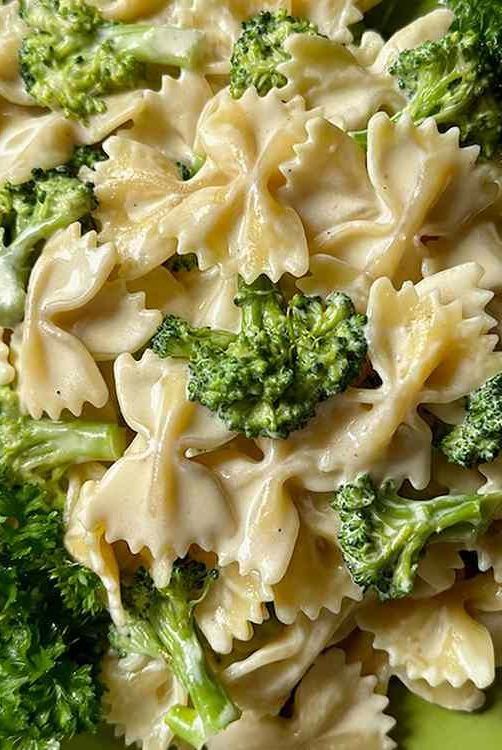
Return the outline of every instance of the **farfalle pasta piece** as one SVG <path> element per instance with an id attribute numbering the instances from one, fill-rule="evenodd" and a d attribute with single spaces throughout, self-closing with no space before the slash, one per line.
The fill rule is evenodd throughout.
<path id="1" fill-rule="evenodd" d="M 10 354 L 9 346 L 4 340 L 4 329 L 0 327 L 0 386 L 9 385 L 15 378 L 15 370 L 11 363 L 9 358 Z"/>
<path id="2" fill-rule="evenodd" d="M 277 750 L 317 750 L 339 746 L 349 750 L 391 750 L 396 744 L 387 736 L 396 721 L 383 713 L 389 700 L 374 693 L 376 677 L 360 677 L 360 664 L 346 664 L 343 651 L 331 649 L 319 657 L 302 681 L 295 695 L 292 719 L 277 717 L 260 717 L 252 712 L 244 713 L 243 718 L 209 743 L 209 750 L 261 750 L 268 747 Z"/>
<path id="3" fill-rule="evenodd" d="M 118 355 L 126 352 L 133 353 L 141 349 L 153 335 L 162 321 L 162 313 L 158 310 L 150 310 L 145 307 L 145 292 L 129 292 L 124 280 L 108 281 L 91 301 L 78 311 L 74 321 L 66 326 L 68 331 L 81 341 L 96 361 L 114 360 Z"/>
<path id="4" fill-rule="evenodd" d="M 71 156 L 74 144 L 74 137 L 71 124 L 56 114 L 35 114 L 31 111 L 3 101 L 0 95 L 0 184 L 5 181 L 22 182 L 30 179 L 32 170 L 37 167 L 42 168 L 49 168 L 65 163 Z"/>
<path id="5" fill-rule="evenodd" d="M 234 640 L 247 641 L 253 637 L 253 625 L 261 625 L 268 617 L 265 602 L 272 600 L 272 592 L 262 585 L 258 575 L 254 573 L 243 576 L 239 573 L 238 566 L 234 563 L 219 569 L 218 579 L 212 584 L 207 595 L 194 611 L 197 623 L 213 650 L 222 654 L 230 654 Z"/>
<path id="6" fill-rule="evenodd" d="M 277 713 L 294 688 L 320 653 L 331 641 L 347 620 L 351 611 L 351 607 L 347 607 L 337 615 L 324 611 L 315 621 L 311 621 L 301 614 L 293 624 L 283 627 L 275 621 L 268 622 L 256 629 L 254 638 L 240 649 L 245 654 L 239 654 L 239 645 L 230 656 L 231 663 L 222 670 L 221 677 L 233 697 L 242 708 L 265 714 Z"/>
<path id="7" fill-rule="evenodd" d="M 66 315 L 72 322 L 78 310 L 89 304 L 103 287 L 116 262 L 116 253 L 112 244 L 98 245 L 95 232 L 89 232 L 81 236 L 81 225 L 77 223 L 55 235 L 46 245 L 31 274 L 28 289 L 19 364 L 19 388 L 22 405 L 33 418 L 40 418 L 44 412 L 56 420 L 65 408 L 76 416 L 80 415 L 85 401 L 102 408 L 108 399 L 108 389 L 93 358 L 81 341 L 66 328 Z"/>
<path id="8" fill-rule="evenodd" d="M 413 600 L 405 599 L 383 604 L 371 604 L 356 614 L 358 626 L 375 634 L 374 647 L 387 652 L 392 670 L 397 670 L 409 680 L 424 680 L 434 688 L 446 682 L 457 689 L 470 682 L 480 689 L 488 687 L 495 678 L 494 650 L 489 632 L 476 618 L 476 611 L 500 611 L 502 607 L 501 588 L 488 573 L 468 581 L 457 584 L 453 589 L 428 599 Z"/>
<path id="9" fill-rule="evenodd" d="M 376 278 L 384 276 L 396 281 L 421 279 L 422 260 L 427 250 L 421 241 L 434 209 L 446 195 L 456 191 L 456 185 L 467 180 L 476 182 L 475 210 L 466 202 L 463 211 L 455 213 L 449 227 L 442 225 L 443 233 L 456 231 L 459 224 L 470 218 L 473 212 L 492 203 L 496 194 L 492 183 L 486 181 L 486 175 L 475 170 L 478 148 L 459 148 L 458 132 L 455 128 L 441 135 L 432 119 L 416 128 L 406 116 L 394 123 L 383 112 L 372 117 L 369 126 L 367 164 L 365 168 L 364 155 L 349 138 L 334 127 L 310 128 L 308 140 L 295 146 L 296 158 L 287 165 L 286 184 L 280 193 L 300 214 L 310 241 L 311 252 L 331 255 Z M 317 187 L 312 184 L 312 161 L 318 153 L 316 143 L 323 144 L 324 161 L 320 175 L 331 175 L 329 180 L 321 179 Z M 333 199 L 332 184 L 344 187 L 344 197 L 341 206 Z M 310 184 L 312 189 L 307 194 L 305 184 Z"/>
<path id="10" fill-rule="evenodd" d="M 115 362 L 115 375 L 117 394 L 123 418 L 136 435 L 123 457 L 115 462 L 99 482 L 86 483 L 83 488 L 86 498 L 83 514 L 83 525 L 90 533 L 99 532 L 108 544 L 124 540 L 133 554 L 148 553 L 153 574 L 159 584 L 168 580 L 172 563 L 178 557 L 183 557 L 194 542 L 204 549 L 217 551 L 223 541 L 233 534 L 233 520 L 217 478 L 205 467 L 186 457 L 186 452 L 210 450 L 228 441 L 232 435 L 203 408 L 187 399 L 186 390 L 188 373 L 185 364 L 160 359 L 148 349 L 140 361 L 135 361 L 129 354 L 121 355 Z"/>
<path id="11" fill-rule="evenodd" d="M 338 523 L 327 499 L 315 498 L 309 494 L 296 499 L 296 507 L 300 517 L 300 527 L 294 551 L 285 575 L 273 588 L 275 609 L 278 619 L 287 624 L 293 623 L 301 611 L 313 620 L 318 618 L 323 607 L 334 613 L 339 612 L 345 599 L 359 600 L 363 597 L 361 590 L 354 584 L 346 567 L 337 541 Z"/>
<path id="12" fill-rule="evenodd" d="M 205 164 L 195 177 L 187 182 L 181 181 L 175 164 L 154 149 L 116 136 L 104 144 L 110 158 L 100 163 L 90 175 L 95 183 L 99 206 L 96 216 L 102 224 L 102 241 L 113 238 L 121 257 L 123 275 L 132 278 L 140 277 L 162 263 L 177 250 L 181 254 L 196 252 L 201 271 L 218 264 L 229 274 L 238 271 L 248 283 L 263 272 L 275 281 L 287 272 L 299 277 L 308 270 L 308 244 L 299 215 L 279 196 L 278 185 L 282 179 L 281 166 L 293 156 L 293 145 L 305 139 L 305 124 L 308 117 L 299 98 L 284 104 L 275 90 L 262 99 L 252 89 L 236 102 L 225 89 L 211 101 L 200 119 L 194 151 L 206 155 Z"/>
<path id="13" fill-rule="evenodd" d="M 36 103 L 26 91 L 19 70 L 18 55 L 25 27 L 19 15 L 19 4 L 16 0 L 0 7 L 0 97 L 18 105 L 31 106 Z"/>
<path id="14" fill-rule="evenodd" d="M 174 737 L 165 720 L 165 716 L 172 706 L 187 703 L 187 696 L 163 660 L 152 660 L 144 657 L 133 656 L 123 659 L 108 655 L 104 660 L 101 675 L 105 690 L 104 701 L 107 723 L 114 725 L 116 736 L 123 738 L 127 746 L 136 743 L 145 750 L 167 750 L 171 747 Z"/>
<path id="15" fill-rule="evenodd" d="M 193 148 L 198 120 L 206 104 L 214 95 L 206 79 L 197 72 L 182 70 L 178 78 L 163 76 L 160 91 L 145 91 L 140 110 L 134 115 L 133 128 L 122 130 L 121 135 L 158 149 L 171 159 L 191 163 L 194 157 Z"/>
<path id="16" fill-rule="evenodd" d="M 405 99 L 394 78 L 385 72 L 373 72 L 371 68 L 361 65 L 353 54 L 346 46 L 320 36 L 304 35 L 292 35 L 286 41 L 284 45 L 290 59 L 280 65 L 278 69 L 289 82 L 281 91 L 282 96 L 290 98 L 299 94 L 304 98 L 309 109 L 320 107 L 327 119 L 349 131 L 361 130 L 365 128 L 370 117 L 380 109 L 393 114 L 397 112 L 405 105 Z"/>

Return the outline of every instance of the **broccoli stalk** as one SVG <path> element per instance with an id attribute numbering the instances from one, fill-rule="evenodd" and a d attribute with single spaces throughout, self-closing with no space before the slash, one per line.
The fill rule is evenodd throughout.
<path id="1" fill-rule="evenodd" d="M 502 373 L 499 373 L 469 395 L 466 401 L 466 416 L 461 424 L 447 429 L 445 434 L 439 442 L 439 447 L 450 462 L 469 468 L 480 463 L 488 463 L 494 461 L 502 450 Z"/>
<path id="2" fill-rule="evenodd" d="M 231 430 L 253 437 L 285 438 L 294 430 L 300 429 L 314 415 L 318 403 L 346 389 L 362 369 L 368 351 L 364 332 L 366 317 L 357 314 L 349 298 L 342 293 L 333 293 L 325 299 L 296 294 L 287 306 L 281 291 L 268 278 L 262 276 L 248 286 L 240 279 L 236 303 L 242 310 L 241 330 L 238 334 L 206 328 L 195 328 L 176 316 L 168 315 L 149 345 L 160 357 L 181 357 L 189 360 L 190 376 L 188 387 L 189 398 L 202 404 L 218 415 Z"/>
<path id="3" fill-rule="evenodd" d="M 400 497 L 392 481 L 387 481 L 379 487 L 375 486 L 369 475 L 362 475 L 353 483 L 343 485 L 335 494 L 331 506 L 340 513 L 339 540 L 346 563 L 356 583 L 364 589 L 374 589 L 382 600 L 404 597 L 412 591 L 420 557 L 427 543 L 433 538 L 447 530 L 455 533 L 448 538 L 468 539 L 486 530 L 492 520 L 502 507 L 502 492 L 480 495 L 447 495 L 424 501 L 419 501 Z"/>
<path id="4" fill-rule="evenodd" d="M 107 21 L 96 8 L 79 0 L 21 0 L 20 13 L 28 29 L 19 53 L 21 73 L 27 90 L 40 105 L 54 109 L 62 109 L 67 117 L 86 121 L 92 115 L 107 111 L 102 97 L 113 92 L 130 89 L 146 79 L 151 66 L 164 66 L 191 67 L 195 64 L 202 36 L 197 31 L 145 24 L 127 24 Z"/>
<path id="5" fill-rule="evenodd" d="M 127 624 L 120 630 L 113 628 L 111 635 L 111 644 L 120 655 L 135 653 L 155 658 L 162 657 L 170 666 L 179 682 L 184 686 L 190 697 L 192 705 L 188 707 L 179 705 L 172 707 L 167 714 L 165 721 L 175 735 L 197 748 L 201 748 L 208 739 L 239 718 L 240 713 L 210 669 L 196 631 L 193 613 L 195 607 L 204 597 L 211 582 L 217 574 L 215 570 L 207 570 L 204 564 L 183 558 L 175 563 L 169 585 L 162 589 L 156 589 L 145 569 L 138 571 L 132 585 L 124 587 L 124 601 L 129 613 Z"/>
<path id="6" fill-rule="evenodd" d="M 76 179 L 71 168 L 61 167 L 50 171 L 34 170 L 32 180 L 18 185 L 6 184 L 0 188 L 0 277 L 2 281 L 0 292 L 0 326 L 11 328 L 23 320 L 26 295 L 26 288 L 38 244 L 48 239 L 57 231 L 90 214 L 95 206 L 95 201 L 92 187 Z"/>
<path id="7" fill-rule="evenodd" d="M 317 27 L 306 19 L 290 16 L 285 9 L 273 12 L 262 11 L 243 23 L 241 35 L 234 46 L 231 62 L 230 93 L 236 99 L 241 97 L 248 88 L 254 87 L 260 96 L 265 96 L 273 87 L 282 88 L 288 83 L 286 77 L 278 71 L 278 65 L 290 59 L 290 55 L 284 48 L 284 43 L 291 34 L 320 35 Z"/>
<path id="8" fill-rule="evenodd" d="M 446 0 L 446 4 L 455 12 L 455 19 L 449 33 L 438 41 L 424 43 L 416 48 L 401 52 L 389 69 L 390 74 L 396 77 L 399 86 L 408 98 L 408 104 L 392 119 L 396 120 L 407 114 L 416 126 L 432 116 L 440 128 L 445 129 L 456 126 L 460 131 L 460 140 L 463 145 L 479 144 L 484 158 L 492 158 L 500 150 L 502 139 L 502 101 L 500 95 L 500 66 L 502 62 L 502 13 L 500 7 L 489 0 L 474 3 L 461 0 Z M 365 145 L 367 140 L 367 130 L 350 133 L 361 144 Z"/>
<path id="9" fill-rule="evenodd" d="M 86 422 L 79 420 L 54 422 L 48 419 L 35 420 L 21 414 L 17 395 L 8 387 L 1 387 L 0 392 L 0 448 L 1 462 L 18 474 L 25 476 L 48 471 L 57 468 L 90 461 L 100 461 L 109 462 L 118 459 L 125 449 L 125 430 L 114 424 Z"/>

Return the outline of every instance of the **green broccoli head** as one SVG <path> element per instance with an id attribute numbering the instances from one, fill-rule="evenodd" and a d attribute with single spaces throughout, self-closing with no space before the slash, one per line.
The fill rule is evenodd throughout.
<path id="1" fill-rule="evenodd" d="M 19 405 L 17 394 L 9 387 L 1 387 L 0 392 L 0 465 L 7 467 L 19 475 L 33 479 L 46 474 L 57 468 L 65 468 L 70 465 L 90 461 L 114 461 L 121 456 L 125 448 L 125 430 L 113 424 L 86 422 L 81 420 L 65 421 L 52 421 L 48 419 L 34 420 L 22 414 Z"/>
<path id="2" fill-rule="evenodd" d="M 108 157 L 100 144 L 95 144 L 93 145 L 87 145 L 77 146 L 69 162 L 65 165 L 72 175 L 76 177 L 82 167 L 94 168 L 96 164 L 107 159 Z"/>
<path id="3" fill-rule="evenodd" d="M 231 430 L 252 437 L 286 438 L 292 431 L 299 429 L 313 416 L 319 402 L 346 389 L 359 373 L 366 358 L 367 345 L 364 333 L 366 318 L 357 314 L 349 298 L 337 292 L 326 299 L 296 295 L 288 306 L 279 288 L 263 276 L 248 286 L 240 279 L 236 304 L 242 309 L 242 326 L 238 334 L 204 328 L 196 328 L 174 316 L 168 315 L 151 343 L 151 348 L 161 357 L 181 357 L 189 360 L 190 376 L 188 388 L 189 398 L 202 404 L 218 415 Z"/>
<path id="4" fill-rule="evenodd" d="M 66 166 L 47 171 L 33 170 L 33 179 L 20 185 L 6 184 L 0 188 L 0 273 L 3 282 L 0 291 L 0 326 L 11 328 L 23 320 L 26 294 L 26 287 L 39 243 L 50 238 L 57 230 L 66 228 L 72 223 L 89 215 L 96 205 L 92 186 L 79 181 Z"/>
<path id="5" fill-rule="evenodd" d="M 429 117 L 434 117 L 440 127 L 459 127 L 461 144 L 479 144 L 485 157 L 492 158 L 500 146 L 502 134 L 502 102 L 491 93 L 495 83 L 494 72 L 482 63 L 479 35 L 472 31 L 453 31 L 437 42 L 426 42 L 417 48 L 403 51 L 390 69 L 390 73 L 397 78 L 399 86 L 408 96 L 409 102 L 404 111 L 410 115 L 414 123 L 419 124 Z"/>
<path id="6" fill-rule="evenodd" d="M 192 272 L 190 271 L 198 270 L 198 261 L 197 257 L 193 252 L 185 255 L 180 255 L 176 254 L 170 257 L 166 264 L 165 264 L 169 271 L 173 273 Z"/>
<path id="7" fill-rule="evenodd" d="M 1 748 L 57 748 L 60 742 L 82 732 L 95 731 L 102 718 L 101 705 L 102 687 L 99 681 L 99 664 L 105 648 L 108 624 L 103 586 L 94 574 L 77 566 L 67 555 L 63 544 L 64 525 L 61 512 L 56 509 L 50 485 L 28 483 L 3 466 L 0 470 L 0 665 L 1 701 L 0 744 Z"/>
<path id="8" fill-rule="evenodd" d="M 92 115 L 106 112 L 105 95 L 133 88 L 148 78 L 149 66 L 167 66 L 190 67 L 194 64 L 202 36 L 196 31 L 145 24 L 126 24 L 106 21 L 96 8 L 80 0 L 23 0 L 19 11 L 29 31 L 23 40 L 19 55 L 21 73 L 27 90 L 39 105 L 55 110 L 62 109 L 65 116 L 86 121 Z"/>
<path id="9" fill-rule="evenodd" d="M 139 570 L 130 584 L 123 587 L 123 600 L 128 613 L 127 624 L 121 629 L 113 628 L 110 639 L 113 648 L 121 655 L 136 653 L 156 658 L 164 658 L 190 696 L 191 706 L 173 706 L 164 719 L 175 735 L 197 748 L 201 748 L 208 739 L 239 718 L 240 713 L 210 669 L 196 628 L 193 612 L 196 605 L 205 595 L 211 582 L 217 577 L 217 571 L 207 569 L 205 565 L 187 558 L 175 562 L 169 585 L 157 590 L 145 569 Z"/>
<path id="10" fill-rule="evenodd" d="M 439 443 L 439 447 L 450 462 L 469 468 L 480 463 L 488 463 L 494 461 L 502 450 L 502 373 L 499 373 L 469 395 L 466 401 L 466 416 L 461 424 L 449 429 Z"/>
<path id="11" fill-rule="evenodd" d="M 429 500 L 421 501 L 400 497 L 392 480 L 376 487 L 369 475 L 362 475 L 355 482 L 346 484 L 339 488 L 333 497 L 332 506 L 340 515 L 339 540 L 346 563 L 356 583 L 364 589 L 374 589 L 382 600 L 404 597 L 412 592 L 420 557 L 430 539 L 448 530 L 454 530 L 461 539 L 463 535 L 469 538 L 484 531 L 502 507 L 502 492 L 485 495 L 448 495 Z"/>
<path id="12" fill-rule="evenodd" d="M 291 34 L 300 34 L 319 35 L 319 30 L 309 20 L 288 15 L 287 10 L 279 10 L 274 12 L 262 11 L 243 23 L 242 34 L 234 46 L 231 62 L 230 92 L 234 98 L 240 98 L 248 88 L 255 87 L 260 96 L 264 96 L 274 87 L 280 88 L 286 85 L 287 79 L 278 70 L 278 66 L 290 58 L 283 44 Z"/>

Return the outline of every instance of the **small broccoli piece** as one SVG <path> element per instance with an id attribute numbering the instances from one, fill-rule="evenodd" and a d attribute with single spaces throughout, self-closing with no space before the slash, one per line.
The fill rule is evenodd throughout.
<path id="1" fill-rule="evenodd" d="M 362 23 L 363 31 L 367 29 L 376 31 L 386 39 L 388 39 L 400 29 L 430 12 L 438 7 L 438 0 L 414 0 L 413 3 L 403 3 L 402 0 L 383 0 L 383 2 L 379 2 L 366 14 Z"/>
<path id="2" fill-rule="evenodd" d="M 404 597 L 412 591 L 420 557 L 426 545 L 435 535 L 453 529 L 460 537 L 470 538 L 484 531 L 502 507 L 502 493 L 440 496 L 432 500 L 420 501 L 404 498 L 399 495 L 393 482 L 389 480 L 377 488 L 369 475 L 362 475 L 353 483 L 343 485 L 334 495 L 331 506 L 340 513 L 339 541 L 348 567 L 356 583 L 364 589 L 374 589 L 382 600 Z"/>
<path id="3" fill-rule="evenodd" d="M 202 404 L 218 415 L 231 430 L 253 437 L 286 438 L 292 431 L 302 428 L 314 414 L 318 403 L 346 389 L 357 376 L 365 361 L 367 345 L 364 333 L 366 318 L 357 314 L 349 298 L 338 292 L 325 299 L 297 294 L 287 306 L 280 289 L 262 275 L 250 286 L 239 280 L 239 291 L 235 302 L 242 310 L 242 326 L 239 334 L 205 328 L 195 328 L 185 321 L 173 315 L 167 316 L 151 343 L 151 348 L 161 357 L 181 357 L 189 360 L 190 374 L 188 389 L 189 398 Z"/>
<path id="4" fill-rule="evenodd" d="M 121 456 L 125 448 L 125 430 L 116 425 L 78 420 L 68 421 L 52 421 L 48 419 L 34 420 L 21 413 L 17 394 L 8 387 L 0 387 L 0 466 L 7 466 L 17 474 L 30 477 L 49 472 L 53 469 L 90 461 L 114 461 Z"/>
<path id="5" fill-rule="evenodd" d="M 100 144 L 95 145 L 85 145 L 76 147 L 71 159 L 66 166 L 74 176 L 78 176 L 80 169 L 84 166 L 92 169 L 98 163 L 107 159 L 108 157 Z"/>
<path id="6" fill-rule="evenodd" d="M 198 269 L 198 262 L 197 257 L 193 252 L 185 255 L 174 254 L 166 263 L 166 267 L 173 273 L 190 272 Z"/>
<path id="7" fill-rule="evenodd" d="M 280 64 L 291 58 L 284 48 L 284 43 L 291 34 L 320 35 L 317 27 L 308 20 L 288 15 L 287 10 L 279 10 L 274 12 L 262 11 L 243 23 L 242 34 L 234 46 L 231 62 L 230 93 L 235 98 L 240 98 L 248 88 L 254 86 L 260 96 L 264 96 L 274 87 L 283 88 L 288 80 L 277 69 Z"/>
<path id="8" fill-rule="evenodd" d="M 41 750 L 59 747 L 60 742 L 77 734 L 96 730 L 102 718 L 101 699 L 103 690 L 99 680 L 99 664 L 104 651 L 109 620 L 104 607 L 105 598 L 102 584 L 94 574 L 78 566 L 67 556 L 63 542 L 64 526 L 61 512 L 56 508 L 50 485 L 27 483 L 4 465 L 0 471 L 0 746 L 5 749 L 26 748 Z"/>
<path id="9" fill-rule="evenodd" d="M 54 110 L 62 109 L 66 117 L 79 119 L 85 121 L 92 115 L 105 112 L 107 108 L 102 96 L 116 92 L 133 88 L 147 78 L 150 66 L 164 66 L 191 67 L 195 62 L 201 42 L 201 34 L 195 31 L 163 26 L 109 22 L 92 6 L 80 0 L 21 0 L 20 14 L 29 31 L 23 40 L 19 55 L 21 74 L 27 91 L 40 105 Z"/>
<path id="10" fill-rule="evenodd" d="M 35 252 L 40 242 L 49 239 L 57 230 L 66 228 L 72 223 L 89 215 L 96 205 L 92 187 L 78 180 L 67 166 L 48 171 L 34 170 L 32 180 L 18 185 L 6 184 L 0 188 L 0 277 L 1 281 L 0 296 L 0 326 L 11 328 L 23 320 L 27 283 L 36 256 Z"/>
<path id="11" fill-rule="evenodd" d="M 502 373 L 499 373 L 469 395 L 466 400 L 466 416 L 461 424 L 447 429 L 446 433 L 439 442 L 439 447 L 450 462 L 469 468 L 480 463 L 488 463 L 494 461 L 502 450 Z"/>
<path id="12" fill-rule="evenodd" d="M 190 163 L 179 161 L 178 160 L 177 165 L 180 177 L 184 181 L 188 181 L 194 177 L 201 169 L 205 162 L 205 157 L 196 154 Z"/>
<path id="13" fill-rule="evenodd" d="M 123 588 L 124 603 L 128 612 L 128 621 L 123 629 L 113 628 L 110 639 L 112 646 L 120 655 L 139 654 L 157 658 L 162 657 L 169 664 L 180 683 L 184 686 L 190 696 L 191 706 L 174 706 L 167 713 L 165 721 L 176 736 L 197 748 L 201 748 L 207 739 L 221 731 L 240 716 L 240 711 L 233 703 L 209 667 L 197 632 L 193 614 L 195 606 L 204 598 L 211 582 L 217 575 L 216 571 L 208 569 L 201 563 L 185 558 L 174 565 L 170 583 L 165 588 L 156 589 L 146 570 L 139 570 L 132 584 Z"/>
<path id="14" fill-rule="evenodd" d="M 417 126 L 429 117 L 434 117 L 439 127 L 444 130 L 456 126 L 460 131 L 460 142 L 464 145 L 479 144 L 483 158 L 493 158 L 502 148 L 502 102 L 500 69 L 502 62 L 502 7 L 491 0 L 483 0 L 473 3 L 468 0 L 445 0 L 445 4 L 455 12 L 455 18 L 450 30 L 442 39 L 432 42 L 426 42 L 416 48 L 403 51 L 388 69 L 408 98 L 408 105 L 392 119 L 397 119 L 407 114 Z M 362 145 L 366 145 L 367 131 L 361 131 L 351 134 Z"/>

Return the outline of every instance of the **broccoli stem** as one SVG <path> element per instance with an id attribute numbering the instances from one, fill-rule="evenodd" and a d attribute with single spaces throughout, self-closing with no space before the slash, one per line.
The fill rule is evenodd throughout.
<path id="1" fill-rule="evenodd" d="M 97 39 L 101 42 L 111 41 L 116 50 L 123 53 L 131 53 L 138 61 L 149 64 L 165 66 L 187 67 L 192 68 L 197 61 L 202 34 L 194 30 L 163 26 L 153 26 L 146 24 L 110 24 L 102 27 L 98 30 Z"/>
<path id="2" fill-rule="evenodd" d="M 207 664 L 206 658 L 197 636 L 190 608 L 184 603 L 173 600 L 158 601 L 150 610 L 149 620 L 163 646 L 166 650 L 165 657 L 179 681 L 186 689 L 190 696 L 193 707 L 175 706 L 168 713 L 165 720 L 175 735 L 198 748 L 202 747 L 207 737 L 216 734 L 237 718 L 239 713 L 222 686 L 212 675 Z"/>
<path id="3" fill-rule="evenodd" d="M 111 462 L 117 460 L 122 454 L 125 448 L 125 434 L 123 429 L 114 424 L 96 423 L 80 421 L 68 422 L 55 422 L 43 419 L 38 421 L 30 419 L 20 436 L 19 456 L 23 471 L 32 471 L 42 467 L 48 469 L 66 465 L 95 461 Z"/>

